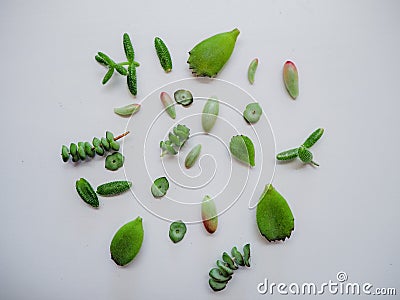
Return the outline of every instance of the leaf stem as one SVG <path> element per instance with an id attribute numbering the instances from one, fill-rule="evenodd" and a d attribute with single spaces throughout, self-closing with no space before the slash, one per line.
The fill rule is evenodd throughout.
<path id="1" fill-rule="evenodd" d="M 114 137 L 114 141 L 116 141 L 124 137 L 130 133 L 130 131 L 128 131 L 116 137 Z"/>

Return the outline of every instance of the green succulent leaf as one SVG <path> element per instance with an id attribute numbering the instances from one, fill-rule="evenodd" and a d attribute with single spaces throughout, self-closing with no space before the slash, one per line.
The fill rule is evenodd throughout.
<path id="1" fill-rule="evenodd" d="M 309 136 L 303 144 L 304 147 L 307 148 L 311 148 L 322 136 L 324 132 L 324 129 L 322 128 L 318 128 Z"/>
<path id="2" fill-rule="evenodd" d="M 122 116 L 130 116 L 136 113 L 140 110 L 141 105 L 139 104 L 130 104 L 122 107 L 114 108 L 114 112 L 119 115 Z"/>
<path id="3" fill-rule="evenodd" d="M 174 104 L 171 97 L 166 92 L 162 92 L 160 95 L 160 98 L 163 105 L 166 111 L 171 118 L 174 119 L 176 118 L 176 112 Z"/>
<path id="4" fill-rule="evenodd" d="M 128 34 L 126 33 L 124 33 L 123 38 L 123 44 L 126 57 L 129 60 L 127 61 L 131 63 L 134 61 L 135 55 L 134 50 L 132 45 L 131 40 Z"/>
<path id="5" fill-rule="evenodd" d="M 121 153 L 117 152 L 107 156 L 105 162 L 105 168 L 109 170 L 114 171 L 118 170 L 119 168 L 123 166 L 124 161 L 124 157 Z M 112 142 L 114 142 L 113 140 Z"/>
<path id="6" fill-rule="evenodd" d="M 174 98 L 177 103 L 182 105 L 183 106 L 188 106 L 193 103 L 193 97 L 191 91 L 181 89 L 174 92 Z"/>
<path id="7" fill-rule="evenodd" d="M 243 116 L 246 121 L 251 124 L 257 123 L 259 120 L 262 114 L 262 110 L 261 106 L 257 103 L 251 103 L 247 105 L 245 111 L 243 112 Z"/>
<path id="8" fill-rule="evenodd" d="M 119 266 L 123 266 L 131 262 L 136 256 L 139 252 L 142 245 L 143 240 L 144 236 L 144 232 L 141 217 L 137 217 L 136 219 L 122 226 L 115 234 L 111 242 L 110 247 L 110 251 L 112 260 Z"/>
<path id="9" fill-rule="evenodd" d="M 201 212 L 202 216 L 203 224 L 205 228 L 210 234 L 214 233 L 217 229 L 218 225 L 218 219 L 216 206 L 214 201 L 210 196 L 206 195 L 203 199 L 201 207 Z"/>
<path id="10" fill-rule="evenodd" d="M 229 59 L 234 49 L 237 38 L 240 32 L 236 27 L 234 30 L 227 32 L 217 34 L 202 41 L 195 46 L 189 53 L 189 57 L 188 61 L 189 67 L 196 76 L 203 76 L 212 77 L 217 75 L 218 73 Z"/>
<path id="11" fill-rule="evenodd" d="M 202 113 L 202 126 L 205 132 L 210 132 L 214 126 L 218 117 L 219 111 L 219 102 L 215 97 L 208 99 L 205 105 L 204 106 Z"/>
<path id="12" fill-rule="evenodd" d="M 269 241 L 274 241 L 281 240 L 283 241 L 291 236 L 291 233 L 294 229 L 294 218 L 291 209 L 283 196 L 270 184 L 266 186 L 264 191 L 257 206 L 256 213 L 256 220 L 260 233 Z"/>
<path id="13" fill-rule="evenodd" d="M 289 94 L 293 99 L 297 98 L 299 94 L 298 77 L 298 72 L 296 67 L 294 63 L 290 61 L 286 61 L 284 65 L 283 72 L 283 77 L 286 88 Z"/>
<path id="14" fill-rule="evenodd" d="M 194 164 L 198 158 L 200 154 L 201 148 L 202 148 L 201 144 L 199 144 L 197 145 L 191 149 L 191 150 L 187 155 L 185 159 L 185 167 L 187 168 L 191 168 Z"/>
<path id="15" fill-rule="evenodd" d="M 161 177 L 157 179 L 156 179 L 152 185 L 151 188 L 151 192 L 154 197 L 159 198 L 164 196 L 167 192 L 169 188 L 169 183 L 166 177 Z"/>
<path id="16" fill-rule="evenodd" d="M 242 135 L 232 136 L 230 143 L 230 150 L 232 155 L 237 159 L 242 162 L 251 166 L 255 166 L 255 152 L 254 145 L 250 138 L 246 136 Z"/>
<path id="17" fill-rule="evenodd" d="M 180 220 L 172 223 L 171 223 L 169 232 L 169 236 L 171 240 L 173 243 L 177 243 L 181 241 L 184 237 L 186 233 L 187 229 L 185 223 Z"/>

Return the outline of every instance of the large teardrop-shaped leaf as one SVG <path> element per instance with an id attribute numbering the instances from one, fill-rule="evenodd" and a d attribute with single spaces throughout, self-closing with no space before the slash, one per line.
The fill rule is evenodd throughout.
<path id="1" fill-rule="evenodd" d="M 290 237 L 291 233 L 294 229 L 294 217 L 288 204 L 282 195 L 270 184 L 266 186 L 266 187 L 257 206 L 256 217 L 257 224 L 261 234 L 269 241 L 285 240 L 285 239 Z"/>

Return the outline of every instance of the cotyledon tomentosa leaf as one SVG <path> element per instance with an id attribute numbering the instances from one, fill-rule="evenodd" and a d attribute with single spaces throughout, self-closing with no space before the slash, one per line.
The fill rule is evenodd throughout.
<path id="1" fill-rule="evenodd" d="M 189 53 L 189 57 L 188 61 L 189 67 L 195 75 L 212 77 L 216 75 L 222 68 L 229 59 L 234 49 L 237 38 L 240 33 L 240 31 L 236 28 L 231 31 L 217 34 L 204 40 L 196 45 Z"/>
<path id="2" fill-rule="evenodd" d="M 115 234 L 111 242 L 110 247 L 110 251 L 112 260 L 119 266 L 123 266 L 131 262 L 136 256 L 139 252 L 143 242 L 144 234 L 143 226 L 141 217 L 137 217 L 136 219 L 122 226 Z"/>
<path id="3" fill-rule="evenodd" d="M 282 195 L 270 184 L 266 186 L 264 191 L 260 198 L 256 211 L 256 220 L 260 233 L 269 241 L 285 240 L 285 239 L 290 237 L 291 233 L 294 229 L 294 217 L 288 204 Z"/>

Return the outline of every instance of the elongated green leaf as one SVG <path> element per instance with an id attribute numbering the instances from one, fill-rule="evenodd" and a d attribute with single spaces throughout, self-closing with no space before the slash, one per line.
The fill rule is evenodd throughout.
<path id="1" fill-rule="evenodd" d="M 297 98 L 299 94 L 298 77 L 298 72 L 296 67 L 294 63 L 290 61 L 286 61 L 284 65 L 283 72 L 283 76 L 285 85 L 288 92 L 293 99 Z"/>

